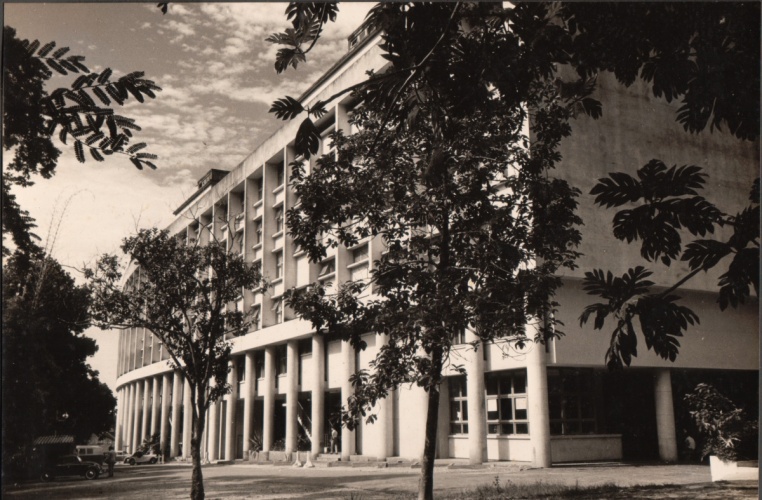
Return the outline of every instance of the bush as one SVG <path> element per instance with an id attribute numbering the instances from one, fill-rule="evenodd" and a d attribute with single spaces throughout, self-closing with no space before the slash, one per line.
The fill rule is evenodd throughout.
<path id="1" fill-rule="evenodd" d="M 694 391 L 686 395 L 684 399 L 690 414 L 703 440 L 702 459 L 710 454 L 727 461 L 748 460 L 755 460 L 758 456 L 758 420 L 749 417 L 743 408 L 736 407 L 734 403 L 720 393 L 711 385 L 702 383 L 697 385 Z"/>

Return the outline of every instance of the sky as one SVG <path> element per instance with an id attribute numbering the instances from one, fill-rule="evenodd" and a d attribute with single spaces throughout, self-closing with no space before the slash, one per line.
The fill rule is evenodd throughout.
<path id="1" fill-rule="evenodd" d="M 305 64 L 278 76 L 273 68 L 277 47 L 265 41 L 266 36 L 290 26 L 284 14 L 286 3 L 171 3 L 166 16 L 152 3 L 4 3 L 4 24 L 16 29 L 18 37 L 71 48 L 69 54 L 84 55 L 86 65 L 96 73 L 111 67 L 115 77 L 138 70 L 163 89 L 154 100 L 141 104 L 132 99 L 116 112 L 135 119 L 142 128 L 131 143 L 147 142 L 146 152 L 158 154 L 157 170 L 137 170 L 127 159 L 110 156 L 103 162 L 78 163 L 72 148 L 56 143 L 62 151 L 53 179 L 38 178 L 34 186 L 14 189 L 19 204 L 37 220 L 36 233 L 53 256 L 82 284 L 81 270 L 103 253 L 118 253 L 122 239 L 143 227 L 164 227 L 172 221 L 172 213 L 196 188 L 196 182 L 211 168 L 231 170 L 282 124 L 266 111 L 274 100 L 285 95 L 297 97 L 347 51 L 347 37 L 362 21 L 373 3 L 343 3 L 336 23 L 330 23 Z M 100 350 L 89 360 L 103 382 L 116 389 L 117 333 L 92 328 L 84 333 L 96 340 Z M 47 90 L 68 85 L 68 77 L 52 77 Z M 12 155 L 4 152 L 3 166 Z"/>

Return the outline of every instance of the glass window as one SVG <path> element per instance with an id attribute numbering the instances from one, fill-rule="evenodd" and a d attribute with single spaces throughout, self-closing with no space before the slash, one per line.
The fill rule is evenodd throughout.
<path id="1" fill-rule="evenodd" d="M 237 381 L 240 383 L 245 381 L 246 370 L 245 369 L 245 356 L 240 356 L 236 358 L 236 369 Z"/>
<path id="2" fill-rule="evenodd" d="M 591 434 L 598 432 L 598 424 L 595 403 L 595 385 L 594 371 L 589 369 L 548 369 L 548 378 L 549 411 L 551 434 L 558 435 Z"/>
<path id="3" fill-rule="evenodd" d="M 277 181 L 277 186 L 280 186 L 284 184 L 285 180 L 285 166 L 282 162 L 277 168 L 277 176 L 276 183 Z"/>
<path id="4" fill-rule="evenodd" d="M 284 252 L 280 251 L 275 253 L 275 278 L 277 279 L 282 277 L 283 275 L 283 253 Z"/>
<path id="5" fill-rule="evenodd" d="M 319 276 L 323 276 L 335 273 L 335 261 L 332 257 L 332 259 L 324 261 L 321 265 L 321 267 L 319 272 Z"/>
<path id="6" fill-rule="evenodd" d="M 468 416 L 466 376 L 462 375 L 448 378 L 450 402 L 450 434 L 468 434 Z"/>
<path id="7" fill-rule="evenodd" d="M 256 179 L 256 194 L 257 198 L 255 202 L 260 202 L 263 198 L 263 180 L 263 178 Z"/>
<path id="8" fill-rule="evenodd" d="M 366 244 L 352 250 L 352 263 L 355 263 L 369 259 L 368 258 L 368 245 Z"/>
<path id="9" fill-rule="evenodd" d="M 276 346 L 275 359 L 276 357 L 276 376 L 288 373 L 287 372 L 287 347 L 285 344 L 283 345 Z"/>
<path id="10" fill-rule="evenodd" d="M 284 206 L 280 205 L 275 208 L 275 233 L 279 233 L 283 231 L 284 219 L 284 212 L 283 207 Z"/>
<path id="11" fill-rule="evenodd" d="M 254 244 L 257 245 L 261 243 L 262 241 L 262 222 L 261 220 L 257 220 L 254 224 Z"/>
<path id="12" fill-rule="evenodd" d="M 261 310 L 259 305 L 252 305 L 252 312 L 251 327 L 253 331 L 260 330 L 260 324 Z"/>
<path id="13" fill-rule="evenodd" d="M 454 345 L 465 344 L 466 342 L 466 335 L 465 328 L 464 328 L 454 334 L 452 340 L 452 344 Z"/>
<path id="14" fill-rule="evenodd" d="M 255 354 L 255 366 L 256 378 L 260 379 L 264 378 L 265 374 L 264 357 L 264 351 L 256 351 Z"/>
<path id="15" fill-rule="evenodd" d="M 273 310 L 275 314 L 275 324 L 279 324 L 283 322 L 283 303 L 282 299 L 278 299 L 274 301 Z"/>
<path id="16" fill-rule="evenodd" d="M 525 370 L 519 371 L 505 371 L 486 374 L 485 379 L 488 433 L 499 435 L 528 434 L 527 398 L 526 393 L 526 377 Z"/>

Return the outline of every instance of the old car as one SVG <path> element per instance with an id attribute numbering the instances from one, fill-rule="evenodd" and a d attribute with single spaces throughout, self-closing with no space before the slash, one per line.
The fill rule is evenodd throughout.
<path id="1" fill-rule="evenodd" d="M 80 476 L 89 480 L 93 480 L 98 478 L 101 472 L 100 465 L 95 462 L 83 460 L 78 455 L 65 455 L 60 457 L 51 464 L 45 464 L 41 477 L 44 480 L 49 481 L 57 477 L 64 476 Z"/>
<path id="2" fill-rule="evenodd" d="M 137 451 L 132 455 L 128 457 L 123 462 L 130 465 L 143 464 L 155 464 L 159 461 L 157 455 L 151 452 L 145 452 Z"/>

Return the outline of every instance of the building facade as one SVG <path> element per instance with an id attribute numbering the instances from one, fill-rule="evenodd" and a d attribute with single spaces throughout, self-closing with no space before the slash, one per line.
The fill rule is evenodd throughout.
<path id="1" fill-rule="evenodd" d="M 597 98 L 604 103 L 604 116 L 596 121 L 583 116 L 573 122 L 573 134 L 562 146 L 563 159 L 556 173 L 582 190 L 580 213 L 585 222 L 579 269 L 567 273 L 557 299 L 566 336 L 545 346 L 531 345 L 521 349 L 498 341 L 474 352 L 466 343 L 476 339 L 467 331 L 462 346 L 454 348 L 450 363 L 466 366 L 467 377 L 449 369 L 440 400 L 437 457 L 467 458 L 471 461 L 506 460 L 530 462 L 543 466 L 558 462 L 608 460 L 677 460 L 688 419 L 680 399 L 699 381 L 715 382 L 756 404 L 758 389 L 758 299 L 738 309 L 721 312 L 715 303 L 716 274 L 697 276 L 680 291 L 688 306 L 699 313 L 702 323 L 690 328 L 675 362 L 664 361 L 643 348 L 630 369 L 610 374 L 603 365 L 610 334 L 579 325 L 578 315 L 593 299 L 580 288 L 584 271 L 600 267 L 620 274 L 642 262 L 638 250 L 611 237 L 611 212 L 594 207 L 589 191 L 598 179 L 613 171 L 634 172 L 654 157 L 670 165 L 697 164 L 710 174 L 706 195 L 731 213 L 744 206 L 759 163 L 758 144 L 744 143 L 720 133 L 687 134 L 675 120 L 675 105 L 653 97 L 645 82 L 622 88 L 612 77 L 601 74 Z M 332 447 L 331 429 L 339 431 L 336 445 L 343 461 L 354 456 L 419 459 L 423 449 L 427 397 L 418 387 L 402 387 L 377 404 L 377 421 L 352 431 L 340 427 L 338 417 L 343 402 L 351 393 L 350 374 L 369 365 L 385 337 L 368 333 L 366 350 L 356 353 L 347 343 L 327 341 L 283 304 L 284 291 L 319 281 L 332 284 L 367 279 L 384 247 L 379 239 L 365 239 L 352 248 L 329 248 L 326 260 L 313 264 L 294 245 L 285 228 L 285 212 L 296 204 L 287 166 L 294 158 L 293 141 L 299 123 L 286 123 L 231 172 L 213 170 L 199 182 L 199 190 L 177 210 L 169 232 L 201 245 L 211 237 L 226 241 L 230 252 L 239 252 L 271 279 L 274 288 L 264 295 L 245 293 L 235 307 L 255 312 L 255 327 L 246 335 L 234 338 L 229 382 L 234 390 L 209 410 L 202 454 L 209 461 L 244 459 L 253 451 L 310 451 L 314 456 Z M 188 384 L 167 363 L 169 356 L 149 331 L 133 329 L 119 332 L 116 448 L 132 451 L 148 436 L 157 434 L 170 458 L 190 456 L 190 405 Z M 310 104 L 365 79 L 367 70 L 384 66 L 376 36 L 350 38 L 350 51 L 302 96 L 302 102 Z M 352 132 L 348 120 L 353 104 L 348 100 L 336 103 L 317 125 L 322 131 L 321 152 L 328 152 L 327 134 L 336 129 Z M 652 264 L 657 285 L 670 286 L 688 271 L 679 263 L 669 267 Z"/>

